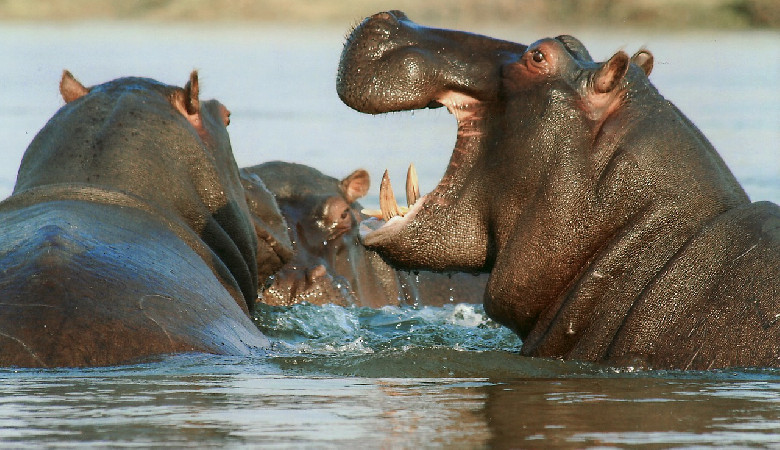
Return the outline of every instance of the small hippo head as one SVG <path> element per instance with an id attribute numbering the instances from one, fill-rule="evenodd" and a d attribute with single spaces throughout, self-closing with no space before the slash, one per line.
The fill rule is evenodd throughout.
<path id="1" fill-rule="evenodd" d="M 302 302 L 317 304 L 331 303 L 345 305 L 358 304 L 352 286 L 356 284 L 351 266 L 352 262 L 364 256 L 354 251 L 362 252 L 355 233 L 360 207 L 355 200 L 365 195 L 369 187 L 369 176 L 365 170 L 357 170 L 342 180 L 329 177 L 310 167 L 298 164 L 279 162 L 270 162 L 241 170 L 245 173 L 262 180 L 274 194 L 287 224 L 289 235 L 295 250 L 295 256 L 274 275 L 260 297 L 260 301 L 273 305 L 289 305 Z"/>

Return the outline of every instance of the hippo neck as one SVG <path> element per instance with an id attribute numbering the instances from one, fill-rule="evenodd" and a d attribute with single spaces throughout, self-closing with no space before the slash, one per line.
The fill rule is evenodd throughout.
<path id="1" fill-rule="evenodd" d="M 535 356 L 562 357 L 598 361 L 604 358 L 615 336 L 635 302 L 639 300 L 646 287 L 696 231 L 690 229 L 673 232 L 667 229 L 668 221 L 664 214 L 646 210 L 633 218 L 606 240 L 572 281 L 568 287 L 540 316 L 524 341 L 523 354 Z"/>
<path id="2" fill-rule="evenodd" d="M 625 221 L 599 241 L 564 291 L 544 310 L 524 340 L 523 354 L 539 356 L 553 356 L 595 361 L 605 360 L 616 335 L 630 315 L 635 304 L 645 296 L 647 287 L 664 272 L 669 264 L 694 236 L 723 213 L 749 201 L 736 181 L 717 155 L 712 147 L 681 113 L 659 95 L 656 102 L 646 101 L 625 113 L 633 119 L 631 130 L 654 129 L 654 121 L 683 124 L 673 133 L 674 148 L 661 142 L 665 137 L 639 132 L 624 134 L 596 152 L 611 154 L 603 178 L 603 186 L 611 186 L 616 192 L 608 198 L 630 199 L 625 203 L 611 205 L 604 210 L 632 211 Z M 676 165 L 683 166 L 684 161 L 674 159 L 688 151 L 687 157 L 702 162 L 701 167 L 675 170 Z M 620 217 L 606 217 L 601 220 L 602 224 L 618 223 Z M 617 180 L 639 180 L 616 188 Z M 694 191 L 688 189 L 692 185 L 698 188 Z"/>

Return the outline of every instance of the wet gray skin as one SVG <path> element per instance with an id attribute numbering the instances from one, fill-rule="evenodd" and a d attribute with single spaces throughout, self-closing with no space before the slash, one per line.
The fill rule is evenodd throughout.
<path id="1" fill-rule="evenodd" d="M 230 112 L 217 101 L 199 101 L 197 72 L 193 72 L 184 89 L 144 78 L 122 78 L 87 89 L 66 71 L 59 88 L 66 103 L 35 137 L 23 157 L 13 194 L 0 205 L 0 365 L 32 367 L 112 365 L 165 354 L 194 351 L 246 355 L 269 343 L 249 319 L 257 293 L 256 233 L 252 225 L 226 128 Z"/>
<path id="2" fill-rule="evenodd" d="M 336 89 L 344 102 L 359 111 L 373 114 L 445 104 L 458 122 L 458 138 L 446 173 L 434 191 L 420 198 L 406 215 L 372 225 L 363 242 L 399 268 L 490 272 L 484 300 L 487 313 L 522 336 L 525 355 L 594 361 L 608 364 L 663 368 L 698 369 L 732 366 L 779 366 L 780 358 L 780 208 L 771 202 L 751 202 L 720 157 L 701 132 L 648 81 L 654 58 L 644 49 L 631 57 L 620 51 L 604 62 L 594 62 L 582 43 L 570 36 L 543 39 L 527 47 L 469 33 L 426 28 L 412 22 L 396 10 L 367 17 L 349 36 L 342 54 Z"/>
<path id="3" fill-rule="evenodd" d="M 363 217 L 358 199 L 364 196 L 369 187 L 370 180 L 367 172 L 359 169 L 340 180 L 305 165 L 275 161 L 240 170 L 262 181 L 275 196 L 286 222 L 295 251 L 294 257 L 275 273 L 257 300 L 276 306 L 302 303 L 378 307 L 389 305 L 410 304 L 438 306 L 455 301 L 474 303 L 481 302 L 487 277 L 467 274 L 455 274 L 451 276 L 423 271 L 416 273 L 391 268 L 379 255 L 359 244 L 358 223 Z"/>
<path id="4" fill-rule="evenodd" d="M 251 220 L 257 236 L 257 261 L 258 285 L 262 289 L 273 275 L 286 264 L 291 261 L 294 255 L 294 249 L 287 231 L 287 223 L 282 215 L 275 198 L 258 176 L 242 169 L 239 171 Z"/>

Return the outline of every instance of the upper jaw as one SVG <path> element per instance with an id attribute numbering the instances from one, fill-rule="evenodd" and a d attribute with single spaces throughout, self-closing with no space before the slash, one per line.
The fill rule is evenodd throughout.
<path id="1" fill-rule="evenodd" d="M 337 77 L 337 94 L 346 105 L 361 112 L 372 114 L 446 106 L 454 113 L 452 106 L 443 101 L 457 92 L 468 98 L 486 100 L 496 97 L 501 77 L 500 67 L 507 62 L 516 60 L 526 47 L 522 45 L 464 32 L 424 27 L 411 21 L 401 12 L 393 11 L 377 14 L 366 19 L 354 29 L 346 41 L 341 56 Z M 465 102 L 454 102 L 461 106 Z"/>

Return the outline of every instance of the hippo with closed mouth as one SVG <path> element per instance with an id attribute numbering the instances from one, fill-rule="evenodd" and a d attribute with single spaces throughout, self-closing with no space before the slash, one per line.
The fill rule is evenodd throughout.
<path id="1" fill-rule="evenodd" d="M 193 72 L 184 88 L 169 86 L 147 78 L 125 77 L 87 89 L 66 70 L 59 89 L 66 103 L 33 139 L 22 160 L 13 194 L 0 204 L 0 358 L 0 365 L 31 367 L 115 365 L 156 355 L 185 352 L 249 355 L 269 344 L 250 318 L 257 294 L 257 235 L 251 221 L 226 128 L 230 112 L 218 101 L 199 101 L 198 73 Z"/>
<path id="2" fill-rule="evenodd" d="M 357 169 L 341 179 L 329 176 L 314 168 L 302 164 L 280 161 L 272 161 L 241 169 L 242 175 L 266 186 L 274 195 L 285 219 L 295 252 L 294 256 L 273 276 L 271 281 L 258 297 L 258 301 L 275 306 L 285 306 L 305 302 L 318 305 L 331 304 L 346 306 L 381 307 L 387 305 L 417 305 L 438 306 L 454 302 L 481 303 L 487 277 L 461 273 L 449 275 L 423 271 L 415 273 L 394 269 L 374 252 L 359 244 L 358 223 L 364 216 L 358 200 L 367 194 L 370 183 L 369 173 L 362 169 Z"/>
<path id="3" fill-rule="evenodd" d="M 528 46 L 463 32 L 428 28 L 414 23 L 398 10 L 369 16 L 348 36 L 338 69 L 337 90 L 344 103 L 359 111 L 373 114 L 445 105 L 458 121 L 457 143 L 443 178 L 433 192 L 414 200 L 405 216 L 388 189 L 380 194 L 384 221 L 369 223 L 363 242 L 399 267 L 491 273 L 483 301 L 488 315 L 519 333 L 523 355 L 592 361 L 612 365 L 658 368 L 703 369 L 733 366 L 780 366 L 780 208 L 772 202 L 751 202 L 722 159 L 700 131 L 648 81 L 654 58 L 644 49 L 631 57 L 620 51 L 603 63 L 595 62 L 582 43 L 570 36 L 542 39 Z"/>

